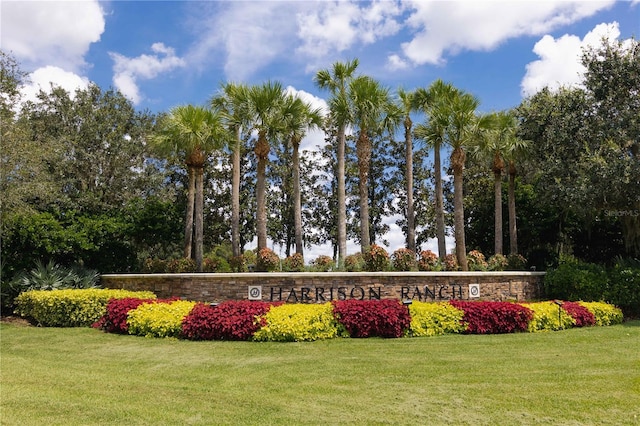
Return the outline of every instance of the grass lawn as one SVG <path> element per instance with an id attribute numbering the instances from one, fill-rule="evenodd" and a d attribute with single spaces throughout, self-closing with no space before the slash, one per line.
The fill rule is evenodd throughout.
<path id="1" fill-rule="evenodd" d="M 381 339 L 340 339 L 307 343 L 197 342 L 113 335 L 87 328 L 40 328 L 0 323 L 0 425 L 88 425 L 347 424 L 474 425 L 640 425 L 640 320 L 616 326 L 574 329 L 550 333 L 497 335 L 451 335 L 427 338 Z"/>

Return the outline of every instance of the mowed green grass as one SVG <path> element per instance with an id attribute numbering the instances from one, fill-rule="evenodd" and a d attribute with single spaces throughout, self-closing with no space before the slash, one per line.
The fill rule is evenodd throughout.
<path id="1" fill-rule="evenodd" d="M 272 424 L 293 425 L 316 424 L 500 425 L 640 425 L 640 320 L 622 325 L 533 334 L 487 335 L 451 335 L 427 338 L 379 339 L 340 339 L 303 343 L 199 342 L 113 335 L 86 328 L 65 329 L 27 327 L 4 323 L 0 325 L 0 425 L 167 425 Z"/>

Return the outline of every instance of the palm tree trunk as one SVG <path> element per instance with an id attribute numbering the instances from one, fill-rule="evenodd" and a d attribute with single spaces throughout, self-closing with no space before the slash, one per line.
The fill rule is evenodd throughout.
<path id="1" fill-rule="evenodd" d="M 468 271 L 468 267 L 466 255 L 466 248 L 464 222 L 463 186 L 463 174 L 465 158 L 465 152 L 459 147 L 454 149 L 451 155 L 451 164 L 453 169 L 454 177 L 454 230 L 456 246 L 456 255 L 460 269 L 463 271 Z"/>
<path id="2" fill-rule="evenodd" d="M 337 237 L 338 243 L 338 264 L 339 268 L 343 268 L 345 259 L 347 255 L 346 210 L 346 195 L 345 172 L 345 150 L 346 142 L 345 127 L 341 125 L 338 132 L 337 163 L 337 185 L 338 221 Z"/>
<path id="3" fill-rule="evenodd" d="M 296 253 L 302 255 L 303 255 L 303 235 L 302 224 L 301 201 L 300 176 L 299 142 L 300 141 L 292 141 L 293 151 L 292 157 L 293 175 L 293 186 L 294 208 L 294 221 L 295 237 Z"/>
<path id="4" fill-rule="evenodd" d="M 258 251 L 267 247 L 267 225 L 266 202 L 266 164 L 270 148 L 265 135 L 261 132 L 256 143 L 255 152 L 258 160 L 257 163 L 256 200 L 257 205 L 256 220 L 257 244 Z"/>
<path id="5" fill-rule="evenodd" d="M 361 250 L 363 254 L 370 247 L 369 221 L 369 208 L 368 179 L 371 154 L 371 144 L 365 130 L 362 129 L 356 144 L 358 161 L 359 175 L 359 192 L 360 222 L 360 234 Z"/>
<path id="6" fill-rule="evenodd" d="M 405 139 L 406 143 L 405 150 L 405 167 L 407 202 L 407 248 L 416 253 L 415 226 L 415 219 L 413 189 L 413 154 L 411 128 L 412 124 L 410 117 L 408 115 L 405 119 Z"/>
<path id="7" fill-rule="evenodd" d="M 515 182 L 516 170 L 514 162 L 509 162 L 509 173 L 508 196 L 509 231 L 510 241 L 510 254 L 518 254 L 517 230 L 516 217 L 515 190 Z"/>
<path id="8" fill-rule="evenodd" d="M 494 173 L 494 254 L 503 254 L 502 225 L 502 203 L 501 174 L 497 173 Z"/>
<path id="9" fill-rule="evenodd" d="M 241 143 L 239 129 L 235 131 L 237 136 L 236 141 L 237 145 L 234 147 L 232 155 L 232 216 L 231 220 L 232 224 L 232 253 L 235 258 L 241 255 L 240 236 L 240 200 L 241 150 Z"/>
<path id="10" fill-rule="evenodd" d="M 185 222 L 185 230 L 184 253 L 184 258 L 191 258 L 193 241 L 193 231 L 194 233 L 193 225 L 194 217 L 195 187 L 195 170 L 192 166 L 188 166 L 188 185 L 187 202 Z"/>
<path id="11" fill-rule="evenodd" d="M 438 253 L 441 260 L 447 255 L 446 250 L 444 210 L 443 195 L 442 172 L 440 150 L 440 144 L 436 143 L 434 146 L 434 163 L 435 185 L 436 217 L 436 233 L 438 244 Z"/>
<path id="12" fill-rule="evenodd" d="M 202 272 L 203 256 L 203 216 L 204 202 L 203 179 L 203 167 L 197 167 L 195 171 L 196 172 L 195 187 L 196 191 L 195 198 L 195 257 L 198 272 Z"/>

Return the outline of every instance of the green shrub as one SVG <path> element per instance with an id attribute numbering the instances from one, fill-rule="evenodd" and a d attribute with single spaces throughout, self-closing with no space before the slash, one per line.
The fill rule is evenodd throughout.
<path id="1" fill-rule="evenodd" d="M 167 262 L 167 272 L 172 273 L 193 273 L 197 271 L 197 266 L 195 260 L 190 258 L 176 258 L 178 259 L 173 259 Z"/>
<path id="2" fill-rule="evenodd" d="M 130 311 L 127 316 L 128 334 L 138 335 L 148 337 L 172 337 L 176 338 L 180 336 L 183 320 L 191 311 L 197 302 L 179 300 L 166 303 L 145 303 Z"/>
<path id="3" fill-rule="evenodd" d="M 168 269 L 167 261 L 163 259 L 153 258 L 148 258 L 143 262 L 142 271 L 144 273 L 166 273 Z"/>
<path id="4" fill-rule="evenodd" d="M 623 315 L 622 310 L 613 305 L 603 302 L 577 302 L 581 305 L 588 309 L 595 317 L 595 325 L 601 326 L 605 326 L 622 323 L 623 319 Z"/>
<path id="5" fill-rule="evenodd" d="M 503 271 L 508 268 L 509 262 L 507 257 L 501 254 L 495 254 L 489 258 L 488 263 L 488 269 L 491 271 Z"/>
<path id="6" fill-rule="evenodd" d="M 527 269 L 527 261 L 522 255 L 518 254 L 511 254 L 507 257 L 508 263 L 507 270 L 514 271 L 523 271 Z"/>
<path id="7" fill-rule="evenodd" d="M 420 253 L 420 258 L 418 262 L 418 267 L 420 271 L 438 271 L 442 269 L 442 265 L 441 264 L 438 256 L 433 252 L 429 250 L 425 250 Z"/>
<path id="8" fill-rule="evenodd" d="M 400 248 L 395 251 L 392 255 L 392 261 L 393 269 L 397 271 L 418 271 L 418 264 L 416 256 L 416 253 L 409 249 L 405 248 Z"/>
<path id="9" fill-rule="evenodd" d="M 24 317 L 30 318 L 39 325 L 55 327 L 69 327 L 90 326 L 101 318 L 106 312 L 106 306 L 109 300 L 133 297 L 149 299 L 157 298 L 152 292 L 140 292 L 111 289 L 66 289 L 49 291 L 41 290 L 34 290 L 21 293 L 16 299 L 16 313 Z"/>
<path id="10" fill-rule="evenodd" d="M 284 271 L 289 272 L 300 272 L 304 271 L 304 258 L 302 254 L 298 253 L 295 253 L 285 258 L 282 264 Z"/>
<path id="11" fill-rule="evenodd" d="M 351 272 L 360 272 L 365 270 L 365 263 L 363 255 L 360 253 L 356 253 L 346 256 L 344 264 L 346 271 Z"/>
<path id="12" fill-rule="evenodd" d="M 373 244 L 366 250 L 363 256 L 365 263 L 365 267 L 367 271 L 372 272 L 385 271 L 389 270 L 389 256 L 387 252 L 383 247 Z"/>
<path id="13" fill-rule="evenodd" d="M 629 266 L 618 264 L 609 273 L 609 285 L 606 291 L 604 299 L 609 302 L 619 307 L 627 314 L 631 316 L 640 316 L 640 267 L 634 266 Z"/>
<path id="14" fill-rule="evenodd" d="M 462 321 L 465 312 L 456 308 L 447 302 L 425 302 L 413 301 L 409 308 L 411 316 L 411 323 L 410 328 L 412 336 L 432 336 L 450 333 L 462 333 L 466 330 L 466 326 Z"/>
<path id="15" fill-rule="evenodd" d="M 253 337 L 255 341 L 310 341 L 333 338 L 338 336 L 338 324 L 333 315 L 333 305 L 328 302 L 323 304 L 286 304 L 272 307 L 266 314 L 260 317 L 261 327 L 255 333 Z"/>
<path id="16" fill-rule="evenodd" d="M 552 331 L 571 328 L 575 325 L 575 320 L 570 314 L 563 310 L 561 306 L 551 301 L 544 301 L 546 302 L 526 303 L 520 303 L 524 306 L 533 311 L 533 317 L 529 323 L 528 328 L 528 332 Z"/>
<path id="17" fill-rule="evenodd" d="M 580 261 L 573 257 L 566 256 L 562 258 L 557 268 L 547 272 L 544 281 L 545 294 L 547 298 L 575 301 L 579 300 L 590 301 L 597 301 L 604 300 L 608 284 L 607 274 L 604 268 L 598 265 Z"/>
<path id="18" fill-rule="evenodd" d="M 256 262 L 256 267 L 257 271 L 264 272 L 271 272 L 279 269 L 280 263 L 280 259 L 276 253 L 272 250 L 268 248 L 263 248 L 258 252 Z"/>
<path id="19" fill-rule="evenodd" d="M 247 262 L 245 256 L 241 254 L 242 255 L 236 256 L 234 256 L 229 259 L 229 264 L 232 272 L 246 272 L 247 270 Z"/>
<path id="20" fill-rule="evenodd" d="M 488 269 L 488 265 L 485 259 L 485 257 L 480 251 L 476 250 L 471 250 L 467 255 L 468 266 L 470 271 L 485 271 Z"/>
<path id="21" fill-rule="evenodd" d="M 335 265 L 334 259 L 329 256 L 321 255 L 311 262 L 311 270 L 319 272 L 327 272 L 333 269 Z"/>

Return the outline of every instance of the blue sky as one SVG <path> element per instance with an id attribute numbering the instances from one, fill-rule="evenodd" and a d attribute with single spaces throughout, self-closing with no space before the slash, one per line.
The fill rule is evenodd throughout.
<path id="1" fill-rule="evenodd" d="M 161 112 L 180 104 L 205 104 L 224 81 L 259 83 L 276 79 L 311 102 L 322 105 L 327 94 L 314 87 L 313 76 L 318 69 L 330 67 L 335 61 L 359 58 L 359 72 L 373 76 L 391 89 L 425 87 L 438 77 L 480 97 L 482 112 L 516 107 L 524 97 L 546 86 L 580 84 L 579 52 L 587 44 L 597 44 L 602 36 L 621 40 L 640 36 L 640 1 L 553 1 L 261 1 L 21 1 L 0 0 L 0 47 L 13 54 L 31 76 L 31 83 L 23 88 L 24 98 L 32 98 L 38 88 L 46 89 L 53 83 L 71 90 L 93 82 L 106 89 L 112 86 L 122 91 L 138 108 Z M 303 146 L 312 147 L 322 136 L 314 135 Z M 401 239 L 391 236 L 392 245 L 401 245 Z"/>

